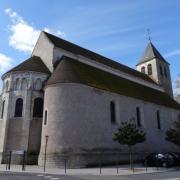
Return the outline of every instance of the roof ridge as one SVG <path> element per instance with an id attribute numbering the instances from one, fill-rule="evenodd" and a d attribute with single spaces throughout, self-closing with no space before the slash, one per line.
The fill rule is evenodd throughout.
<path id="1" fill-rule="evenodd" d="M 45 31 L 42 31 L 49 36 L 53 36 L 53 37 L 65 42 L 72 45 L 82 49 L 86 51 L 90 51 L 89 52 L 97 55 L 102 57 L 103 58 L 107 59 L 111 61 L 115 62 L 124 66 L 127 66 L 125 65 L 124 65 L 118 62 L 104 56 L 100 54 L 88 49 L 76 44 L 66 40 L 54 35 L 55 34 L 51 34 Z M 50 38 L 50 40 L 54 45 L 54 43 Z"/>
<path id="2" fill-rule="evenodd" d="M 150 77 L 145 74 L 138 71 L 126 65 L 120 63 L 104 56 L 87 49 L 75 44 L 61 38 L 51 34 L 44 31 L 43 31 L 47 36 L 50 41 L 56 46 L 74 53 L 78 53 L 83 56 L 98 62 L 102 64 L 106 65 L 110 67 L 121 71 L 144 80 L 154 84 L 156 84 Z"/>

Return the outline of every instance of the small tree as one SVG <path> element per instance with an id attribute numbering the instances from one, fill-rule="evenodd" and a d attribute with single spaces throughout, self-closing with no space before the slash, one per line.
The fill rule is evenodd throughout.
<path id="1" fill-rule="evenodd" d="M 119 127 L 117 132 L 114 133 L 114 141 L 118 141 L 119 143 L 123 145 L 127 145 L 129 149 L 130 159 L 130 167 L 132 170 L 132 146 L 136 145 L 137 143 L 141 143 L 145 141 L 146 140 L 146 136 L 144 132 L 143 131 L 138 129 L 135 123 L 131 122 L 122 122 L 120 127 Z"/>
<path id="2" fill-rule="evenodd" d="M 178 121 L 174 122 L 175 127 L 174 128 L 170 128 L 170 129 L 166 131 L 166 139 L 165 137 L 166 140 L 171 142 L 179 146 L 180 146 L 180 119 L 179 117 Z"/>

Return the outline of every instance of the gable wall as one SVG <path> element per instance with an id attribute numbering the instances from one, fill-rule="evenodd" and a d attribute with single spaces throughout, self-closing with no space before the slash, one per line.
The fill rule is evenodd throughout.
<path id="1" fill-rule="evenodd" d="M 53 62 L 52 64 L 53 58 L 53 48 L 54 46 L 49 40 L 43 32 L 42 31 L 37 42 L 32 53 L 32 57 L 33 55 L 38 56 L 39 56 L 50 71 L 51 73 L 53 70 Z"/>

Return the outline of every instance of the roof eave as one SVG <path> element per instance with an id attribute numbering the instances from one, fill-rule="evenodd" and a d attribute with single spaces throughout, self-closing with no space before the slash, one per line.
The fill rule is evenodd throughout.
<path id="1" fill-rule="evenodd" d="M 21 73 L 30 72 L 34 73 L 38 73 L 46 75 L 48 74 L 44 72 L 33 71 L 29 70 L 25 70 L 23 71 L 11 71 L 4 73 L 1 77 L 1 78 L 3 81 L 5 77 L 9 74 Z M 49 75 L 51 74 L 50 72 Z"/>
<path id="2" fill-rule="evenodd" d="M 137 66 L 152 60 L 155 58 L 158 59 L 160 58 L 152 57 L 154 58 L 150 58 L 146 60 L 141 61 L 137 64 L 135 65 Z M 168 65 L 169 65 L 171 64 L 166 61 L 167 60 L 162 59 L 164 60 L 161 59 L 162 61 Z"/>
<path id="3" fill-rule="evenodd" d="M 148 58 L 150 59 L 140 61 L 138 64 L 135 65 L 137 66 L 144 63 L 145 63 L 154 59 L 155 57 L 151 58 Z"/>

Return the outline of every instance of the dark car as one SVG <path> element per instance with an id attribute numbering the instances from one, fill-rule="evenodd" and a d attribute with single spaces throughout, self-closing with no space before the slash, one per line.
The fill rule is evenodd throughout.
<path id="1" fill-rule="evenodd" d="M 176 152 L 167 152 L 169 153 L 165 153 L 171 155 L 173 157 L 174 161 L 174 165 L 179 166 L 180 164 L 180 154 Z"/>
<path id="2" fill-rule="evenodd" d="M 169 167 L 174 165 L 174 160 L 173 156 L 168 153 L 162 154 L 164 153 L 154 153 L 149 155 L 144 159 L 143 164 L 145 166 L 149 166 L 164 167 Z"/>

